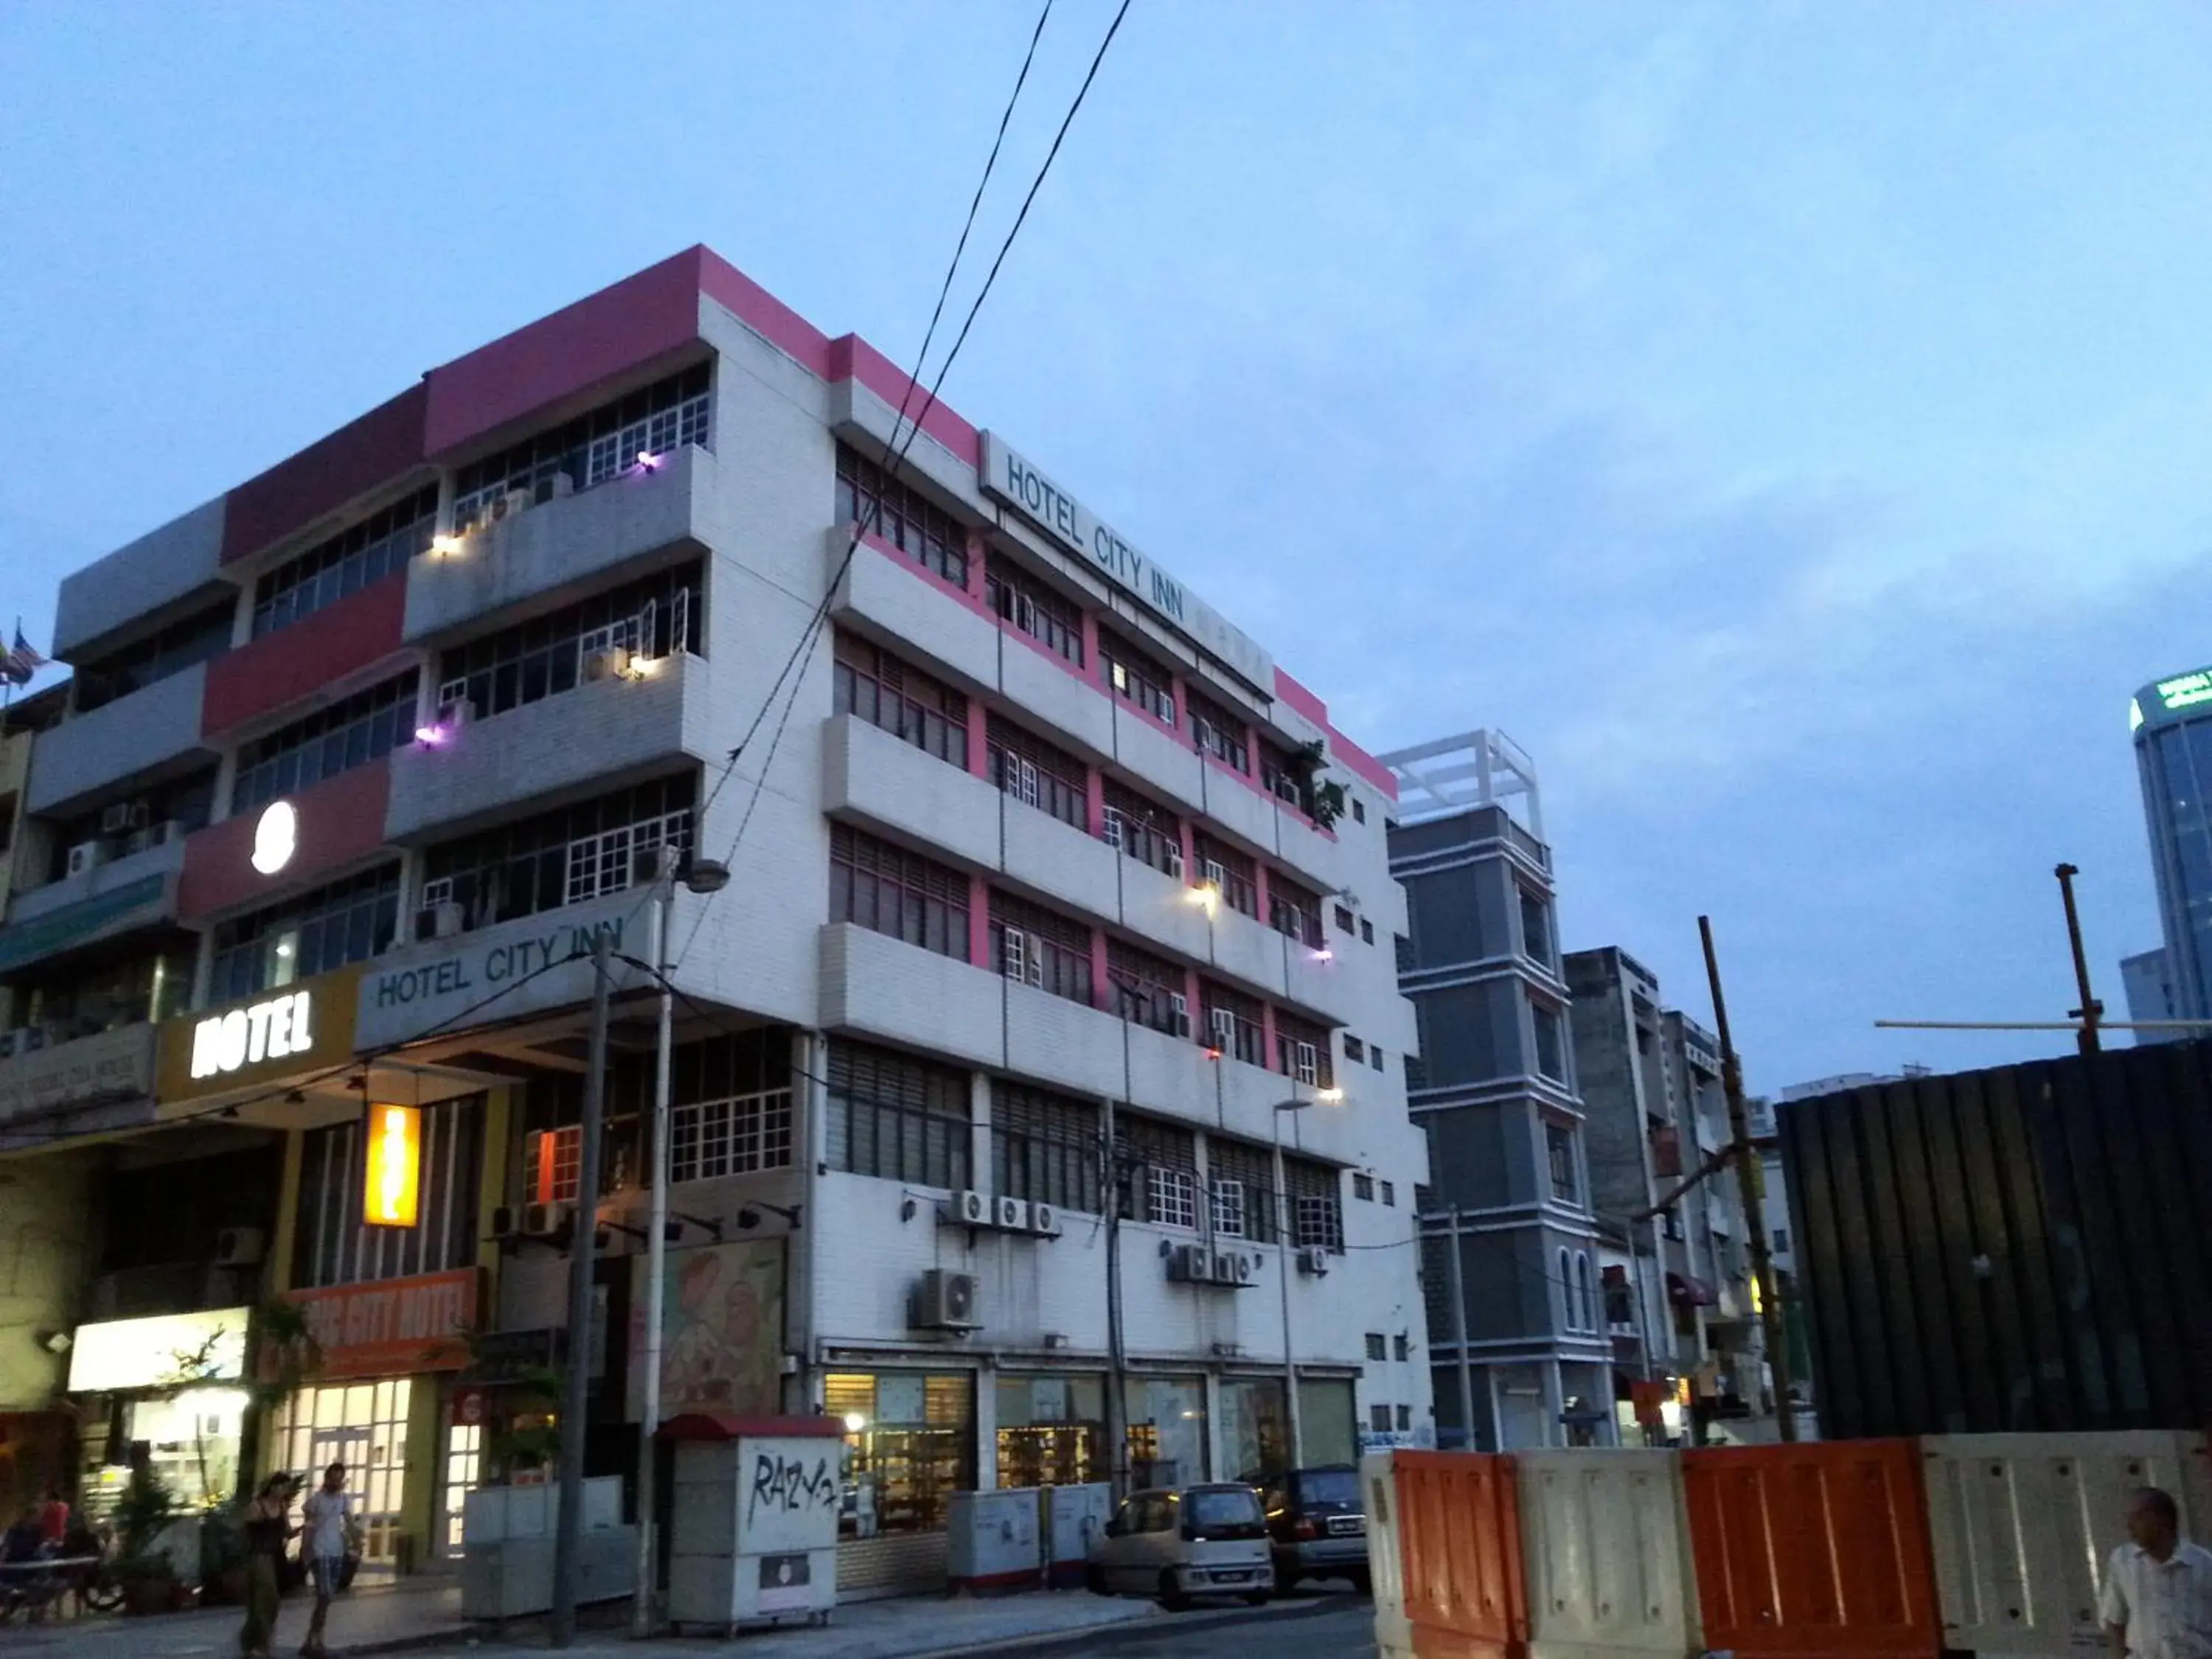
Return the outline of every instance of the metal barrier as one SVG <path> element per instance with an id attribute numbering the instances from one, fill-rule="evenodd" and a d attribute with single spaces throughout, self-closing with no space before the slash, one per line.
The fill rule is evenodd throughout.
<path id="1" fill-rule="evenodd" d="M 1394 1455 L 1404 1606 L 1417 1659 L 1527 1659 L 1528 1620 L 1513 1458 L 1503 1455 L 1399 1450 Z"/>
<path id="2" fill-rule="evenodd" d="M 1679 1454 L 1705 1640 L 1743 1659 L 1936 1659 L 1944 1644 L 1923 1498 L 1919 1443 L 1909 1438 L 1682 1451 Z"/>
<path id="3" fill-rule="evenodd" d="M 2212 1476 L 2203 1435 L 2155 1431 L 1931 1437 L 1921 1442 L 1937 1593 L 1947 1646 L 1989 1655 L 2057 1656 L 2097 1649 L 2104 1642 L 2096 1604 L 2106 1561 L 2124 1539 L 2124 1505 L 2132 1489 L 2152 1485 L 2172 1492 L 2184 1510 L 2184 1533 L 2201 1537 L 2212 1529 Z"/>
<path id="4" fill-rule="evenodd" d="M 1682 1497 L 1680 1465 L 1675 1454 L 1661 1449 L 1553 1451 L 1516 1455 L 1532 1659 L 1683 1659 L 1705 1649 Z"/>

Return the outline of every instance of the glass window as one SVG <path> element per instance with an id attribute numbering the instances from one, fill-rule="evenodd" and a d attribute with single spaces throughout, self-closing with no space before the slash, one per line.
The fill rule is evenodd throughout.
<path id="1" fill-rule="evenodd" d="M 385 1567 L 395 1563 L 402 1528 L 402 1486 L 410 1454 L 409 1434 L 412 1382 L 404 1377 L 368 1383 L 337 1384 L 304 1389 L 289 1397 L 279 1409 L 274 1442 L 276 1468 L 302 1478 L 301 1496 L 318 1484 L 321 1471 L 334 1461 L 348 1465 L 346 1489 L 354 1498 L 356 1518 L 363 1532 L 363 1560 Z"/>
<path id="2" fill-rule="evenodd" d="M 1077 758 L 993 712 L 987 723 L 990 781 L 1003 792 L 1088 834 L 1087 766 Z"/>
<path id="3" fill-rule="evenodd" d="M 964 696 L 862 638 L 840 629 L 835 642 L 835 708 L 837 714 L 851 713 L 964 772 L 968 763 L 968 700 Z"/>
<path id="4" fill-rule="evenodd" d="M 1194 690 L 1187 689 L 1185 697 L 1194 746 L 1202 753 L 1211 755 L 1241 775 L 1250 775 L 1251 767 L 1246 720 L 1218 702 Z"/>
<path id="5" fill-rule="evenodd" d="M 974 1379 L 966 1372 L 831 1373 L 824 1380 L 825 1409 L 846 1423 L 845 1502 L 840 1534 L 849 1538 L 944 1530 L 951 1493 L 975 1486 Z"/>
<path id="6" fill-rule="evenodd" d="M 257 580 L 251 633 L 255 639 L 273 632 L 405 568 L 409 560 L 428 549 L 435 525 L 440 489 L 434 483 L 385 507 L 269 570 Z"/>
<path id="7" fill-rule="evenodd" d="M 391 948 L 397 933 L 399 866 L 396 862 L 306 892 L 273 906 L 219 923 L 215 933 L 210 1001 L 233 1000 L 368 958 Z"/>
<path id="8" fill-rule="evenodd" d="M 1316 951 L 1324 945 L 1320 896 L 1278 872 L 1271 872 L 1268 885 L 1270 923 L 1276 930 L 1293 940 Z"/>
<path id="9" fill-rule="evenodd" d="M 1557 1200 L 1572 1205 L 1580 1200 L 1575 1131 L 1565 1125 L 1546 1121 L 1545 1132 L 1552 1194 Z"/>
<path id="10" fill-rule="evenodd" d="M 1105 1379 L 1099 1375 L 1012 1376 L 1000 1372 L 995 1383 L 998 1485 L 1004 1489 L 1100 1483 L 1111 1478 L 1105 1457 Z"/>
<path id="11" fill-rule="evenodd" d="M 1567 1079 L 1561 1018 L 1557 1010 L 1546 1004 L 1535 1003 L 1533 1006 L 1536 1066 L 1540 1076 L 1564 1085 Z"/>
<path id="12" fill-rule="evenodd" d="M 995 890 L 989 894 L 993 970 L 1007 976 L 1087 1006 L 1093 1005 L 1091 936 L 1088 927 L 1056 912 Z"/>
<path id="13" fill-rule="evenodd" d="M 1516 883 L 1521 921 L 1522 953 L 1530 959 L 1547 967 L 1554 966 L 1548 904 L 1544 896 Z"/>
<path id="14" fill-rule="evenodd" d="M 1339 1172 L 1332 1167 L 1307 1159 L 1285 1156 L 1284 1159 L 1285 1176 L 1292 1206 L 1295 1228 L 1294 1243 L 1302 1247 L 1321 1247 L 1338 1253 L 1344 1249 L 1342 1205 Z"/>
<path id="15" fill-rule="evenodd" d="M 671 1182 L 708 1179 L 790 1166 L 793 1155 L 793 1091 L 787 1087 L 677 1105 L 671 1113 Z"/>
<path id="16" fill-rule="evenodd" d="M 540 502 L 624 475 L 646 454 L 659 455 L 686 446 L 712 447 L 712 360 L 683 370 L 457 470 L 454 480 L 453 529 L 459 535 L 494 513 L 496 503 L 511 492 L 521 489 Z"/>
<path id="17" fill-rule="evenodd" d="M 1334 1088 L 1332 1045 L 1327 1028 L 1279 1008 L 1275 1013 L 1276 1069 L 1297 1082 L 1321 1089 Z"/>
<path id="18" fill-rule="evenodd" d="M 1119 939 L 1108 939 L 1108 960 L 1113 1011 L 1120 1017 L 1172 1036 L 1188 1036 L 1192 1031 L 1188 1003 L 1188 977 L 1184 969 Z"/>
<path id="19" fill-rule="evenodd" d="M 1355 1199 L 1364 1201 L 1371 1201 L 1375 1195 L 1373 1177 L 1363 1173 L 1355 1173 L 1352 1177 L 1352 1192 Z"/>
<path id="20" fill-rule="evenodd" d="M 966 588 L 968 567 L 965 530 L 957 520 L 906 483 L 890 480 L 876 462 L 841 443 L 836 461 L 836 523 L 846 526 L 857 525 L 905 554 L 955 587 Z"/>
<path id="21" fill-rule="evenodd" d="M 1095 1103 L 994 1079 L 992 1085 L 991 1132 L 995 1193 L 1030 1201 L 1048 1203 L 1062 1210 L 1103 1214 L 1101 1180 L 1100 1111 Z"/>
<path id="22" fill-rule="evenodd" d="M 1194 837 L 1194 848 L 1198 862 L 1198 882 L 1214 888 L 1232 909 L 1255 919 L 1259 916 L 1255 860 L 1217 839 L 1200 834 Z"/>
<path id="23" fill-rule="evenodd" d="M 1212 1228 L 1217 1236 L 1271 1244 L 1277 1239 L 1276 1198 L 1273 1176 L 1273 1153 L 1267 1147 L 1217 1135 L 1209 1138 L 1208 1154 Z"/>
<path id="24" fill-rule="evenodd" d="M 412 738 L 416 725 L 418 674 L 413 670 L 325 707 L 301 720 L 240 746 L 231 805 L 233 817 L 251 812 L 270 801 L 382 757 Z"/>
<path id="25" fill-rule="evenodd" d="M 420 908 L 426 914 L 449 904 L 458 908 L 464 930 L 544 912 L 629 887 L 637 878 L 640 857 L 667 846 L 681 852 L 690 846 L 696 775 L 690 770 L 507 823 L 431 848 L 425 854 Z M 424 935 L 435 919 L 427 915 L 417 917 L 417 937 Z"/>
<path id="26" fill-rule="evenodd" d="M 1103 779 L 1103 814 L 1099 836 L 1127 855 L 1180 881 L 1185 874 L 1182 827 L 1176 813 L 1158 805 L 1112 778 Z"/>
<path id="27" fill-rule="evenodd" d="M 831 829 L 830 921 L 849 922 L 965 963 L 970 959 L 969 879 L 959 872 L 839 823 Z"/>
<path id="28" fill-rule="evenodd" d="M 1171 728 L 1176 724 L 1176 712 L 1170 672 L 1118 634 L 1101 629 L 1099 641 L 1103 683 L 1112 694 L 1133 704 Z"/>
<path id="29" fill-rule="evenodd" d="M 1370 1332 L 1365 1334 L 1365 1349 L 1367 1359 L 1373 1362 L 1380 1362 L 1388 1359 L 1387 1339 L 1384 1333 Z"/>
<path id="30" fill-rule="evenodd" d="M 1210 981 L 1201 981 L 1200 994 L 1205 1024 L 1198 1037 L 1203 1045 L 1216 1054 L 1261 1066 L 1267 1064 L 1262 1006 L 1258 1000 Z"/>
<path id="31" fill-rule="evenodd" d="M 1204 1379 L 1148 1377 L 1130 1380 L 1128 1439 L 1133 1484 L 1146 1487 L 1177 1486 L 1206 1480 L 1208 1436 Z"/>
<path id="32" fill-rule="evenodd" d="M 1117 1200 L 1122 1218 L 1189 1230 L 1196 1227 L 1196 1167 L 1194 1139 L 1188 1129 L 1125 1112 L 1116 1115 L 1115 1159 Z"/>
<path id="33" fill-rule="evenodd" d="M 832 1169 L 949 1190 L 970 1187 L 970 1107 L 968 1074 L 894 1051 L 834 1040 L 829 1054 L 827 1158 Z"/>
<path id="34" fill-rule="evenodd" d="M 88 712 L 112 700 L 144 689 L 196 665 L 224 654 L 230 647 L 237 608 L 234 598 L 226 598 L 107 656 L 76 665 L 72 707 L 76 713 Z"/>
<path id="35" fill-rule="evenodd" d="M 1079 668 L 1085 663 L 1082 618 L 1079 607 L 1042 581 L 994 551 L 987 561 L 986 601 L 1000 619 L 1036 640 Z"/>
<path id="36" fill-rule="evenodd" d="M 465 701 L 479 721 L 572 690 L 594 674 L 600 653 L 619 651 L 644 660 L 656 660 L 676 653 L 702 654 L 704 629 L 693 627 L 694 613 L 701 615 L 703 564 L 696 561 L 615 588 L 441 653 L 436 703 L 441 712 Z"/>

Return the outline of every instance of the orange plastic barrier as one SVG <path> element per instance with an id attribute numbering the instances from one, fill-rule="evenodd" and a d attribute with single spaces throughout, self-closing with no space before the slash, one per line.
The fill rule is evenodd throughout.
<path id="1" fill-rule="evenodd" d="M 1400 1450 L 1395 1454 L 1404 1606 L 1417 1659 L 1526 1659 L 1528 1626 L 1514 1462 L 1510 1456 Z"/>
<path id="2" fill-rule="evenodd" d="M 1944 1645 L 1917 1440 L 1889 1439 L 1683 1451 L 1683 1485 L 1705 1642 L 1710 1650 L 1733 1650 L 1738 1659 L 1933 1659 Z"/>

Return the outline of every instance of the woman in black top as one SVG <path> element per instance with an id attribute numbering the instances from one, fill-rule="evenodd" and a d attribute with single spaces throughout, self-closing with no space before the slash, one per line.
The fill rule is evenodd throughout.
<path id="1" fill-rule="evenodd" d="M 294 1532 L 289 1514 L 295 1484 L 288 1474 L 276 1473 L 264 1480 L 246 1513 L 244 1527 L 248 1553 L 246 1622 L 240 1642 L 246 1659 L 268 1659 L 281 1602 L 279 1571 L 287 1542 Z"/>

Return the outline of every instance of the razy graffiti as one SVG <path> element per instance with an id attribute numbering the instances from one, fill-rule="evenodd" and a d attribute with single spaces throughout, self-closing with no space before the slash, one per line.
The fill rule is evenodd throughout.
<path id="1" fill-rule="evenodd" d="M 746 1517 L 749 1524 L 765 1505 L 770 1510 L 795 1513 L 815 1508 L 836 1507 L 840 1498 L 837 1485 L 828 1456 L 817 1456 L 810 1465 L 805 1460 L 765 1450 L 755 1455 Z"/>

